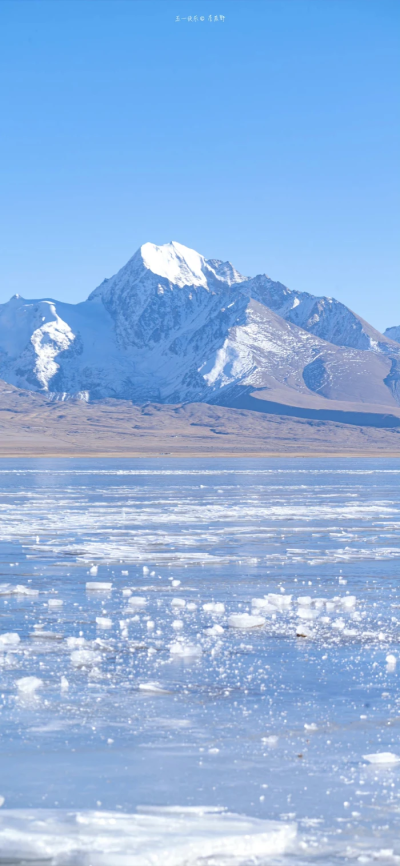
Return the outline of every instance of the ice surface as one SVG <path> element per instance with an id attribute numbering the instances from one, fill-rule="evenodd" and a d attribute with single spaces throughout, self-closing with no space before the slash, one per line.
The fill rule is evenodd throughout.
<path id="1" fill-rule="evenodd" d="M 399 602 L 400 498 L 396 460 L 287 460 L 161 460 L 0 461 L 0 484 L 2 583 L 0 587 L 0 733 L 2 748 L 1 794 L 16 816 L 31 815 L 30 822 L 17 824 L 24 840 L 41 807 L 44 835 L 55 821 L 65 864 L 92 863 L 87 852 L 68 848 L 76 838 L 75 815 L 111 813 L 116 827 L 127 827 L 139 803 L 148 804 L 148 816 L 166 819 L 155 809 L 178 803 L 183 835 L 189 831 L 190 807 L 223 807 L 246 820 L 276 821 L 281 825 L 299 824 L 293 846 L 269 858 L 283 866 L 338 866 L 347 862 L 394 864 L 400 855 L 398 743 L 400 607 Z M 97 864 L 117 865 L 121 853 L 96 835 Z M 16 682 L 33 676 L 43 683 L 38 689 L 24 694 Z M 153 825 L 154 848 L 140 850 L 161 858 L 169 847 L 156 849 L 157 820 Z M 12 837 L 10 824 L 3 827 L 2 843 Z M 85 591 L 90 577 L 102 589 Z M 100 579 L 87 573 L 96 562 Z M 242 628 L 254 618 L 264 625 Z M 224 863 L 214 851 L 210 864 Z M 242 627 L 229 627 L 230 617 Z"/>

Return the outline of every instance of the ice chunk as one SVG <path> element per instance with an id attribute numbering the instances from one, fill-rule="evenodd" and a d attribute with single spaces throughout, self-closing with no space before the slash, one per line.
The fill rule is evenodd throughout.
<path id="1" fill-rule="evenodd" d="M 67 691 L 69 687 L 69 683 L 66 677 L 63 675 L 61 678 L 60 686 L 62 691 Z"/>
<path id="2" fill-rule="evenodd" d="M 57 633 L 40 629 L 41 630 L 36 630 L 28 636 L 33 640 L 40 641 L 61 641 L 63 638 L 63 636 Z"/>
<path id="3" fill-rule="evenodd" d="M 68 648 L 72 650 L 73 649 L 80 648 L 84 647 L 87 643 L 86 639 L 83 637 L 77 637 L 71 636 L 66 638 L 66 643 Z"/>
<path id="4" fill-rule="evenodd" d="M 36 690 L 43 686 L 43 680 L 35 676 L 28 676 L 17 680 L 16 683 L 19 692 L 22 694 L 27 696 L 32 695 L 36 692 Z"/>
<path id="5" fill-rule="evenodd" d="M 270 736 L 262 738 L 262 742 L 267 745 L 271 747 L 275 747 L 277 745 L 278 741 L 278 736 L 274 735 L 270 735 Z"/>
<path id="6" fill-rule="evenodd" d="M 312 604 L 312 598 L 309 596 L 302 596 L 297 598 L 297 603 L 301 606 L 307 606 Z"/>
<path id="7" fill-rule="evenodd" d="M 173 579 L 175 580 L 172 580 L 171 584 L 173 587 L 177 587 L 181 585 L 181 581 L 177 579 Z"/>
<path id="8" fill-rule="evenodd" d="M 101 654 L 92 650 L 88 649 L 79 649 L 81 650 L 76 650 L 71 653 L 71 663 L 76 667 L 84 667 L 93 666 L 101 660 Z"/>
<path id="9" fill-rule="evenodd" d="M 395 655 L 393 654 L 388 654 L 386 657 L 386 661 L 389 666 L 395 667 L 397 663 L 397 659 Z"/>
<path id="10" fill-rule="evenodd" d="M 172 623 L 172 628 L 177 631 L 182 630 L 184 626 L 184 624 L 182 620 L 174 620 Z"/>
<path id="11" fill-rule="evenodd" d="M 342 607 L 348 610 L 352 609 L 356 604 L 357 600 L 356 596 L 352 595 L 347 595 L 349 596 L 344 596 L 341 600 Z"/>
<path id="12" fill-rule="evenodd" d="M 147 630 L 150 631 L 154 630 L 155 626 L 155 625 L 154 621 L 150 620 L 148 620 L 147 623 Z"/>
<path id="13" fill-rule="evenodd" d="M 297 836 L 296 824 L 288 821 L 271 821 L 230 813 L 216 807 L 138 807 L 136 814 L 90 810 L 75 812 L 58 809 L 47 812 L 43 810 L 14 810 L 2 816 L 0 835 L 1 854 L 4 862 L 88 863 L 139 866 L 179 866 L 204 863 L 215 864 L 229 863 L 242 866 L 246 863 L 265 863 L 292 850 Z M 106 742 L 112 747 L 113 740 L 110 736 Z"/>
<path id="14" fill-rule="evenodd" d="M 373 764 L 393 764 L 400 763 L 400 756 L 390 752 L 382 752 L 380 753 L 375 753 L 363 755 L 363 759 Z"/>
<path id="15" fill-rule="evenodd" d="M 98 637 L 93 641 L 93 646 L 105 652 L 115 651 L 114 650 L 114 642 L 113 640 L 105 641 L 105 640 Z"/>
<path id="16" fill-rule="evenodd" d="M 145 607 L 147 603 L 147 599 L 145 597 L 139 596 L 131 596 L 128 602 L 129 606 L 140 609 Z"/>
<path id="17" fill-rule="evenodd" d="M 266 597 L 266 601 L 272 605 L 272 606 L 281 610 L 289 608 L 291 605 L 292 600 L 292 596 L 290 595 L 273 593 L 269 593 Z"/>
<path id="18" fill-rule="evenodd" d="M 253 608 L 257 610 L 262 610 L 271 612 L 277 610 L 277 606 L 271 604 L 268 598 L 253 598 L 251 602 Z"/>
<path id="19" fill-rule="evenodd" d="M 215 625 L 209 628 L 205 629 L 205 633 L 211 636 L 218 636 L 224 633 L 224 629 L 221 625 L 217 624 L 215 624 Z"/>
<path id="20" fill-rule="evenodd" d="M 63 605 L 63 600 L 61 599 L 53 598 L 48 600 L 48 604 L 49 608 L 61 608 Z"/>
<path id="21" fill-rule="evenodd" d="M 39 594 L 39 590 L 35 589 L 28 588 L 23 585 L 16 585 L 15 590 L 14 588 L 14 593 L 18 595 L 31 596 L 38 596 Z"/>
<path id="22" fill-rule="evenodd" d="M 197 609 L 197 604 L 193 602 L 189 602 L 187 605 L 187 610 L 189 611 L 193 611 Z"/>
<path id="23" fill-rule="evenodd" d="M 228 617 L 228 623 L 229 627 L 233 628 L 242 629 L 249 629 L 263 626 L 266 621 L 264 617 L 255 615 L 249 615 L 247 612 L 242 614 L 234 614 Z"/>
<path id="24" fill-rule="evenodd" d="M 97 565 L 93 565 L 89 570 L 89 572 L 92 576 L 96 576 L 98 572 L 98 567 Z"/>
<path id="25" fill-rule="evenodd" d="M 302 622 L 297 626 L 296 631 L 296 636 L 302 638 L 309 638 L 313 637 L 314 632 L 311 628 L 304 623 Z"/>
<path id="26" fill-rule="evenodd" d="M 203 653 L 202 649 L 199 645 L 185 644 L 178 641 L 170 645 L 170 654 L 175 657 L 190 658 L 200 657 Z"/>
<path id="27" fill-rule="evenodd" d="M 180 598 L 173 598 L 171 602 L 171 606 L 177 608 L 183 608 L 186 606 L 186 602 L 184 599 Z"/>
<path id="28" fill-rule="evenodd" d="M 149 574 L 149 568 L 147 566 L 143 566 L 143 574 L 145 575 Z"/>
<path id="29" fill-rule="evenodd" d="M 342 631 L 345 627 L 345 622 L 343 619 L 339 618 L 335 620 L 334 620 L 331 627 L 336 630 Z"/>
<path id="30" fill-rule="evenodd" d="M 107 591 L 112 590 L 112 583 L 110 582 L 99 581 L 95 582 L 94 581 L 86 582 L 86 590 L 93 591 Z"/>
<path id="31" fill-rule="evenodd" d="M 225 611 L 225 605 L 222 603 L 216 602 L 209 602 L 204 604 L 203 605 L 203 609 L 205 612 L 209 612 L 217 614 L 223 614 Z"/>
<path id="32" fill-rule="evenodd" d="M 111 618 L 107 617 L 98 616 L 97 618 L 96 616 L 96 623 L 99 628 L 108 629 L 112 627 L 112 622 Z"/>
<path id="33" fill-rule="evenodd" d="M 8 649 L 8 648 L 16 646 L 20 643 L 20 636 L 16 633 L 11 632 L 7 632 L 0 635 L 0 650 L 4 647 Z"/>
<path id="34" fill-rule="evenodd" d="M 299 607 L 297 611 L 297 615 L 298 615 L 300 619 L 313 620 L 314 620 L 319 616 L 318 611 L 313 610 L 309 607 Z"/>
<path id="35" fill-rule="evenodd" d="M 164 688 L 157 682 L 149 681 L 151 682 L 143 683 L 139 684 L 139 690 L 149 693 L 156 694 L 168 694 L 168 690 Z"/>

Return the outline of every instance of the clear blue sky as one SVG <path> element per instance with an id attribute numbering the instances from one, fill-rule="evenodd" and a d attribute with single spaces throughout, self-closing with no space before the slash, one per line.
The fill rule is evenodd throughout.
<path id="1" fill-rule="evenodd" d="M 400 4 L 391 0 L 182 0 L 173 1 L 101 0 L 4 0 L 0 3 L 1 147 L 0 302 L 17 292 L 28 298 L 50 296 L 73 302 L 84 299 L 94 287 L 121 267 L 142 243 L 176 240 L 210 257 L 229 259 L 245 274 L 266 273 L 293 288 L 338 297 L 380 329 L 400 323 L 399 254 L 399 152 L 399 54 Z M 205 16 L 205 22 L 176 21 L 176 16 Z M 208 22 L 208 15 L 225 15 L 225 22 Z"/>

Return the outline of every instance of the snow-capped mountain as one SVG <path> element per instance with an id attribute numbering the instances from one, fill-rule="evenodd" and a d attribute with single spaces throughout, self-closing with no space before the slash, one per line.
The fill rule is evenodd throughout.
<path id="1" fill-rule="evenodd" d="M 398 326 L 390 327 L 385 330 L 384 335 L 385 336 L 391 340 L 400 343 L 400 325 Z"/>
<path id="2" fill-rule="evenodd" d="M 379 347 L 383 348 L 390 336 L 385 337 L 342 303 L 333 298 L 325 297 L 317 297 L 305 292 L 299 292 L 289 289 L 279 282 L 275 282 L 265 275 L 260 275 L 243 283 L 242 289 L 285 319 L 328 342 L 341 346 L 347 346 L 362 350 L 375 350 Z"/>
<path id="3" fill-rule="evenodd" d="M 253 279 L 242 276 L 229 262 L 205 258 L 193 250 L 174 242 L 164 245 L 144 244 L 118 273 L 95 289 L 86 301 L 73 305 L 49 299 L 28 301 L 16 295 L 0 308 L 0 378 L 18 387 L 49 392 L 54 395 L 84 394 L 91 400 L 113 397 L 140 402 L 217 402 L 240 389 L 262 389 L 289 402 L 300 397 L 304 401 L 311 396 L 328 400 L 373 403 L 388 407 L 400 404 L 400 349 L 394 341 L 375 330 L 338 301 L 291 290 L 261 274 Z"/>

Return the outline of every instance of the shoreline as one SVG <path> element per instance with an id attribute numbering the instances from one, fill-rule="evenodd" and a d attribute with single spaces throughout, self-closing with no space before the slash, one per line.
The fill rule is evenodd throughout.
<path id="1" fill-rule="evenodd" d="M 100 458 L 105 459 L 153 459 L 172 458 L 181 459 L 185 458 L 192 459 L 243 459 L 248 458 L 259 459 L 275 458 L 273 459 L 292 458 L 304 459 L 308 458 L 335 459 L 341 458 L 346 459 L 356 458 L 387 459 L 400 459 L 400 451 L 395 452 L 369 451 L 334 451 L 330 452 L 304 451 L 257 451 L 253 452 L 245 451 L 223 451 L 219 452 L 185 451 L 164 452 L 160 451 L 135 452 L 101 451 L 71 451 L 67 452 L 57 451 L 30 451 L 26 453 L 19 451 L 3 453 L 0 448 L 0 459 L 81 459 L 85 458 L 92 459 Z"/>

